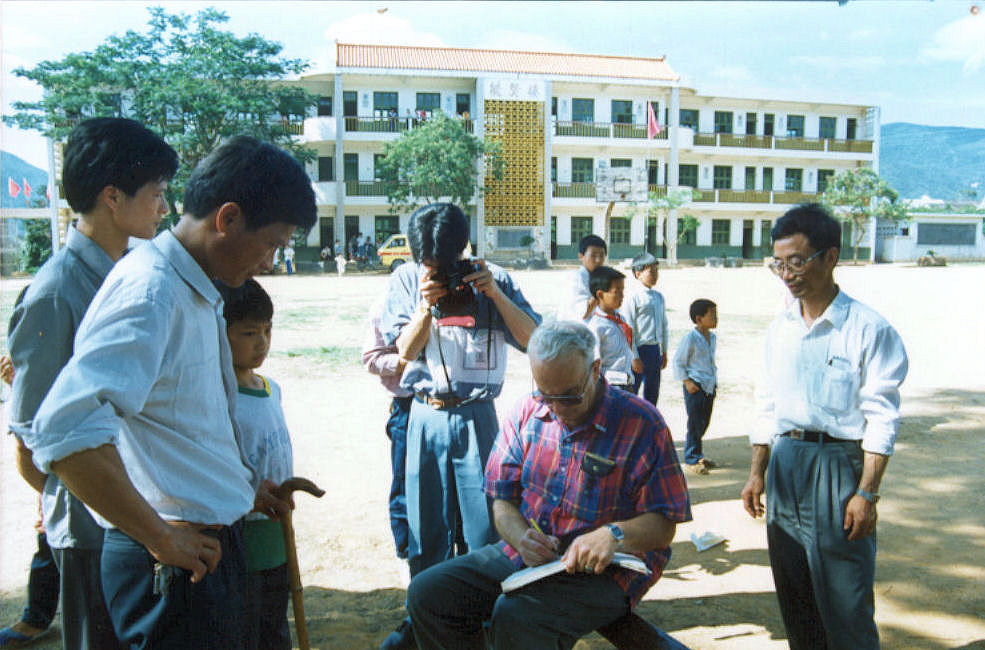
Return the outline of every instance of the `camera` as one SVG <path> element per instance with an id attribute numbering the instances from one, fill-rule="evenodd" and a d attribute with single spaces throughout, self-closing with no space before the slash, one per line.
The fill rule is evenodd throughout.
<path id="1" fill-rule="evenodd" d="M 440 267 L 435 275 L 435 279 L 446 283 L 448 292 L 435 304 L 435 312 L 438 319 L 450 316 L 475 316 L 475 295 L 474 290 L 470 284 L 464 281 L 465 277 L 479 270 L 481 266 L 470 259 L 456 260 L 446 267 Z"/>

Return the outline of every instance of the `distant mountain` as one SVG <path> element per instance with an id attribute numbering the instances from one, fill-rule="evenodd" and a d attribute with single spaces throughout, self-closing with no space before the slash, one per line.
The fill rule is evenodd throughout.
<path id="1" fill-rule="evenodd" d="M 925 195 L 944 200 L 962 199 L 961 191 L 970 188 L 977 182 L 977 202 L 985 195 L 985 129 L 958 127 L 941 127 L 904 123 L 882 124 L 879 167 L 880 174 L 905 198 L 918 198 Z"/>
<path id="2" fill-rule="evenodd" d="M 24 180 L 27 180 L 32 189 L 31 200 L 44 196 L 44 188 L 48 181 L 48 175 L 46 171 L 32 165 L 17 156 L 4 151 L 0 151 L 0 207 L 7 208 L 20 208 L 27 207 L 24 192 Z M 22 189 L 16 198 L 11 197 L 9 191 L 9 178 L 13 180 Z"/>

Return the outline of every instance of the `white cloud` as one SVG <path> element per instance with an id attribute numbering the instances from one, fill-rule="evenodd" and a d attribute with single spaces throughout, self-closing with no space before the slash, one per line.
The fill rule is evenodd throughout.
<path id="1" fill-rule="evenodd" d="M 794 56 L 789 59 L 791 63 L 818 69 L 829 72 L 844 71 L 854 71 L 873 72 L 883 67 L 886 63 L 885 58 L 879 55 L 861 56 L 844 56 L 820 55 L 818 56 Z"/>
<path id="2" fill-rule="evenodd" d="M 921 54 L 933 60 L 962 63 L 964 72 L 968 73 L 977 71 L 985 65 L 985 14 L 980 13 L 976 15 L 970 15 L 948 24 L 940 29 L 933 35 L 932 42 L 921 50 Z"/>
<path id="3" fill-rule="evenodd" d="M 511 50 L 537 52 L 561 52 L 568 53 L 576 51 L 564 41 L 542 34 L 511 30 L 494 30 L 483 34 L 474 47 L 481 49 Z"/>

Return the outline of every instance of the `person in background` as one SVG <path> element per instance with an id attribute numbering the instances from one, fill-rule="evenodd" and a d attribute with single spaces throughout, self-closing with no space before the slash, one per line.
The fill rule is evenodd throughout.
<path id="1" fill-rule="evenodd" d="M 634 373 L 633 393 L 638 394 L 642 385 L 644 399 L 656 406 L 659 395 L 661 372 L 666 366 L 668 361 L 667 349 L 668 333 L 668 325 L 663 295 L 655 289 L 659 271 L 659 261 L 649 253 L 643 253 L 633 258 L 632 269 L 636 279 L 635 289 L 624 302 L 620 312 L 627 324 L 631 327 L 638 355 L 643 367 L 642 373 Z"/>
<path id="2" fill-rule="evenodd" d="M 633 374 L 643 368 L 638 358 L 631 328 L 621 317 L 618 311 L 623 301 L 624 281 L 625 275 L 609 266 L 600 266 L 590 273 L 590 286 L 595 300 L 595 307 L 585 322 L 597 339 L 596 356 L 600 361 L 600 373 L 612 386 L 632 391 Z"/>
<path id="3" fill-rule="evenodd" d="M 684 461 L 687 468 L 696 474 L 705 474 L 717 465 L 703 455 L 702 439 L 709 425 L 717 389 L 717 368 L 715 361 L 717 337 L 711 330 L 717 327 L 718 321 L 716 304 L 709 299 L 697 299 L 690 305 L 689 316 L 696 326 L 687 332 L 678 345 L 674 360 L 675 378 L 683 383 L 684 399 L 687 416 L 687 434 L 685 444 Z"/>
<path id="4" fill-rule="evenodd" d="M 607 255 L 607 246 L 604 240 L 596 235 L 587 235 L 579 241 L 578 256 L 581 266 L 571 274 L 569 295 L 559 309 L 558 319 L 581 321 L 587 318 L 594 306 L 593 296 L 589 287 L 589 274 L 595 269 L 605 264 Z"/>

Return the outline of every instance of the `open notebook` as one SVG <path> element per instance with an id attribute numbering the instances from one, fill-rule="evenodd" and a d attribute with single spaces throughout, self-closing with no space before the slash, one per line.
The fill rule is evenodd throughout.
<path id="1" fill-rule="evenodd" d="M 516 589 L 549 576 L 563 572 L 566 568 L 560 559 L 548 563 L 516 571 L 501 583 L 503 593 L 507 593 Z M 629 554 L 616 552 L 613 557 L 611 565 L 615 565 L 644 574 L 650 574 L 649 570 L 641 559 Z"/>

